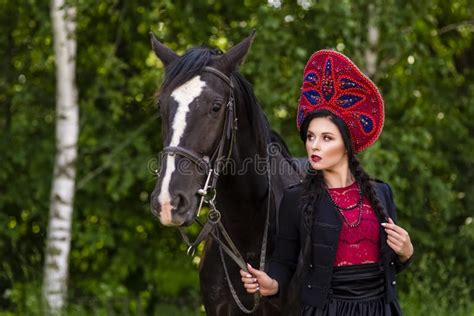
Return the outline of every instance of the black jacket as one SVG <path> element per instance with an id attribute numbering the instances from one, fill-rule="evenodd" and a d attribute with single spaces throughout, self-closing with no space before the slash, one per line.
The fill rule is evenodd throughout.
<path id="1" fill-rule="evenodd" d="M 312 232 L 312 257 L 301 270 L 300 298 L 303 303 L 323 308 L 328 301 L 335 257 L 342 221 L 340 215 L 325 195 L 314 207 L 315 213 L 315 219 Z M 270 262 L 268 274 L 279 282 L 279 294 L 285 292 L 301 258 L 302 246 L 306 238 L 306 234 L 302 225 L 302 213 L 300 202 L 303 191 L 302 185 L 298 184 L 287 189 L 280 204 L 279 215 L 279 227 L 275 251 Z M 382 226 L 380 227 L 381 260 L 385 275 L 386 299 L 388 303 L 396 298 L 396 285 L 395 274 L 408 266 L 411 259 L 403 264 L 386 242 L 387 236 Z M 390 185 L 374 180 L 373 184 L 378 198 L 390 217 L 397 223 L 395 206 Z M 379 222 L 386 221 L 379 217 Z"/>

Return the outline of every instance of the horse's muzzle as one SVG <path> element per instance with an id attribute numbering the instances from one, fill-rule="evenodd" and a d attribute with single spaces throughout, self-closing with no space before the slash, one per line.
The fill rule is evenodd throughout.
<path id="1" fill-rule="evenodd" d="M 193 213 L 189 199 L 188 199 L 183 193 L 179 192 L 169 201 L 160 202 L 157 194 L 152 194 L 151 207 L 152 214 L 159 219 L 160 223 L 165 226 L 188 226 L 192 223 L 194 214 Z"/>

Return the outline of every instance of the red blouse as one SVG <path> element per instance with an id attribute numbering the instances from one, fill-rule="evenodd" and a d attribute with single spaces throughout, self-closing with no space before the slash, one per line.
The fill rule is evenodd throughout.
<path id="1" fill-rule="evenodd" d="M 380 257 L 379 222 L 371 205 L 368 199 L 364 196 L 362 206 L 362 216 L 360 224 L 356 227 L 350 228 L 343 220 L 338 244 L 334 266 L 344 266 L 380 262 Z M 356 183 L 344 188 L 337 188 L 329 189 L 329 192 L 336 204 L 342 207 L 348 207 L 355 204 L 359 201 L 359 192 Z M 353 210 L 341 210 L 349 223 L 353 223 L 357 221 L 359 214 L 359 206 Z"/>

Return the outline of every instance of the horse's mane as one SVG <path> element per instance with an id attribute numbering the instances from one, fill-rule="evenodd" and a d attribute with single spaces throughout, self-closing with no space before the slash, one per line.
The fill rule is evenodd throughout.
<path id="1" fill-rule="evenodd" d="M 252 86 L 238 71 L 234 71 L 230 76 L 235 86 L 235 94 L 238 99 L 242 100 L 246 107 L 246 110 L 254 138 L 258 147 L 258 152 L 266 155 L 268 144 L 273 143 L 280 145 L 282 155 L 287 159 L 292 159 L 287 146 L 281 137 L 271 129 L 268 120 L 259 103 L 254 93 Z M 157 94 L 157 97 L 161 91 L 167 90 L 171 91 L 203 72 L 203 67 L 207 66 L 211 58 L 223 54 L 219 49 L 204 47 L 197 47 L 189 50 L 182 56 L 174 61 L 166 67 L 165 78 L 160 90 Z"/>
<path id="2" fill-rule="evenodd" d="M 197 47 L 189 50 L 183 55 L 175 60 L 166 67 L 164 81 L 161 87 L 160 91 L 169 90 L 173 90 L 201 73 L 203 69 L 209 62 L 212 56 L 222 55 L 222 51 L 216 49 L 204 47 Z"/>
<path id="3" fill-rule="evenodd" d="M 240 93 L 247 108 L 248 117 L 252 129 L 252 133 L 254 136 L 260 153 L 267 153 L 268 147 L 270 144 L 278 146 L 283 157 L 289 161 L 292 158 L 286 143 L 278 133 L 271 128 L 267 118 L 254 93 L 252 86 L 239 72 L 235 72 L 232 76 L 237 87 L 236 93 Z"/>

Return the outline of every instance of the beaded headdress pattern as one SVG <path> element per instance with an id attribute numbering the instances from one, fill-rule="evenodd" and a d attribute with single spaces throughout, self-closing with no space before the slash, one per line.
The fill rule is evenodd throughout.
<path id="1" fill-rule="evenodd" d="M 382 131 L 384 120 L 384 102 L 378 89 L 372 81 L 366 76 L 361 71 L 351 60 L 341 53 L 330 50 L 322 50 L 316 52 L 310 57 L 304 70 L 304 76 L 299 103 L 297 117 L 297 127 L 299 131 L 304 120 L 311 112 L 321 109 L 325 109 L 340 117 L 347 125 L 355 152 L 360 152 L 374 143 Z"/>

